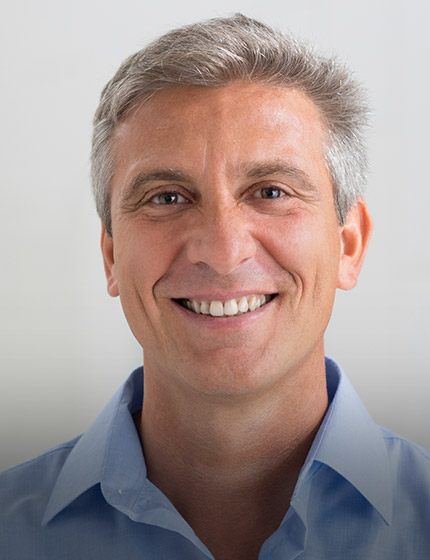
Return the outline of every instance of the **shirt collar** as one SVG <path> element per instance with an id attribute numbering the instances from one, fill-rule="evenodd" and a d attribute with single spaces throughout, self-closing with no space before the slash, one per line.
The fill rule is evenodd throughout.
<path id="1" fill-rule="evenodd" d="M 296 498 L 296 504 L 303 514 L 308 495 L 307 476 L 315 465 L 321 463 L 330 467 L 350 483 L 379 513 L 387 524 L 391 524 L 393 511 L 393 500 L 390 468 L 387 450 L 380 427 L 373 421 L 346 375 L 342 371 L 338 364 L 332 358 L 326 358 L 326 378 L 330 403 L 323 421 L 311 447 L 297 483 L 292 503 Z"/>
<path id="2" fill-rule="evenodd" d="M 82 435 L 68 456 L 59 474 L 49 499 L 42 522 L 44 526 L 78 497 L 96 484 L 100 484 L 104 496 L 112 505 L 132 518 L 140 514 L 140 520 L 171 527 L 173 523 L 179 532 L 187 533 L 188 537 L 195 541 L 194 531 L 184 522 L 179 528 L 177 513 L 163 493 L 150 482 L 146 475 L 146 467 L 138 433 L 135 428 L 132 415 L 141 408 L 143 397 L 143 371 L 141 367 L 134 371 L 97 418 L 93 425 Z M 392 512 L 392 498 L 388 457 L 380 429 L 373 421 L 349 381 L 334 360 L 326 358 L 327 387 L 330 399 L 329 407 L 301 471 L 291 503 L 298 511 L 305 506 L 303 498 L 307 493 L 306 486 L 307 476 L 313 465 L 319 462 L 333 469 L 357 489 L 381 515 L 387 524 L 391 523 Z"/>
<path id="3" fill-rule="evenodd" d="M 58 514 L 88 489 L 98 484 L 106 501 L 134 521 L 143 522 L 165 528 L 180 533 L 192 542 L 208 556 L 213 558 L 206 547 L 168 499 L 147 477 L 147 471 L 139 435 L 134 423 L 133 414 L 140 410 L 143 400 L 143 368 L 140 367 L 133 372 L 125 383 L 117 392 L 87 432 L 81 436 L 67 458 L 60 472 L 45 510 L 42 525 L 46 525 Z"/>
<path id="4" fill-rule="evenodd" d="M 143 395 L 142 366 L 131 373 L 125 383 L 115 394 L 91 426 L 79 439 L 68 456 L 59 474 L 49 499 L 41 525 L 46 525 L 54 517 L 87 490 L 97 484 L 102 483 L 106 459 L 113 433 L 117 425 L 123 426 L 132 422 L 132 414 L 141 408 Z M 146 464 L 140 459 L 144 456 L 140 450 L 141 458 L 136 461 L 140 446 L 136 430 L 128 430 L 127 439 L 133 452 L 133 461 L 128 459 L 127 466 L 135 467 L 137 463 L 143 470 L 146 478 Z M 121 488 L 121 472 L 119 472 L 119 488 Z M 131 476 L 137 474 L 133 472 Z"/>

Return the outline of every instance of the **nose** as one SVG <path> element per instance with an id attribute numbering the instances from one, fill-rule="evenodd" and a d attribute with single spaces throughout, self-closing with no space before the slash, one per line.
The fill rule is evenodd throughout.
<path id="1" fill-rule="evenodd" d="M 187 258 L 194 264 L 203 263 L 209 266 L 219 275 L 228 275 L 237 269 L 242 263 L 254 257 L 256 250 L 256 241 L 252 234 L 249 222 L 239 207 L 231 210 L 219 209 L 210 215 L 202 214 L 199 219 L 199 223 L 193 229 L 187 243 Z"/>

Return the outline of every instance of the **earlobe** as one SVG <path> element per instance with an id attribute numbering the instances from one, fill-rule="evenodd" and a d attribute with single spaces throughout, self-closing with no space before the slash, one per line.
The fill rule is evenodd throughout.
<path id="1" fill-rule="evenodd" d="M 117 281 L 115 274 L 114 251 L 113 240 L 112 236 L 108 234 L 106 230 L 104 225 L 102 223 L 101 238 L 101 247 L 103 258 L 104 264 L 105 274 L 107 281 L 107 289 L 109 294 L 113 297 L 119 296 L 119 291 Z"/>
<path id="2" fill-rule="evenodd" d="M 355 205 L 348 214 L 345 223 L 341 228 L 341 252 L 340 257 L 337 287 L 344 290 L 352 289 L 356 285 L 358 278 L 364 259 L 368 245 L 373 225 L 368 208 L 364 200 L 359 199 Z"/>

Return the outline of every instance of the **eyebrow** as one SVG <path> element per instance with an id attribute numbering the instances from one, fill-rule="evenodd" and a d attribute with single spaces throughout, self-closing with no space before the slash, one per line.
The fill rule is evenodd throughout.
<path id="1" fill-rule="evenodd" d="M 178 169 L 170 168 L 163 168 L 161 169 L 156 169 L 148 171 L 142 171 L 135 176 L 127 186 L 124 192 L 124 199 L 126 199 L 148 183 L 155 181 L 175 181 L 192 183 L 193 181 L 189 175 Z"/>
<path id="2" fill-rule="evenodd" d="M 273 161 L 275 162 L 259 163 L 252 163 L 245 168 L 245 172 L 248 177 L 255 178 L 261 178 L 273 175 L 283 175 L 289 177 L 298 181 L 302 189 L 311 193 L 318 193 L 318 189 L 313 183 L 307 173 L 301 169 L 282 161 Z"/>
<path id="3" fill-rule="evenodd" d="M 272 162 L 253 162 L 239 166 L 240 171 L 244 173 L 248 178 L 261 178 L 274 175 L 282 175 L 287 176 L 298 181 L 301 188 L 310 193 L 316 193 L 319 191 L 304 171 L 283 161 L 274 161 Z M 182 182 L 190 184 L 194 183 L 193 177 L 179 169 L 169 167 L 140 172 L 133 178 L 127 186 L 124 192 L 123 200 L 126 200 L 136 192 L 147 184 L 154 181 L 165 181 Z"/>

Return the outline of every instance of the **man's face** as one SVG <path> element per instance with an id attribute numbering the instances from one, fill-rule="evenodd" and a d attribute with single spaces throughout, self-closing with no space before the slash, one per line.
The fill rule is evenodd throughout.
<path id="1" fill-rule="evenodd" d="M 114 136 L 115 171 L 112 183 L 112 239 L 103 232 L 102 243 L 110 295 L 119 295 L 130 327 L 143 348 L 146 374 L 207 394 L 228 395 L 254 393 L 272 386 L 301 367 L 323 357 L 323 334 L 329 319 L 342 265 L 342 231 L 337 222 L 331 182 L 324 158 L 325 132 L 317 107 L 301 92 L 256 83 L 237 83 L 220 88 L 184 87 L 159 92 L 118 126 Z M 251 310 L 264 296 L 268 301 L 255 310 Z"/>

